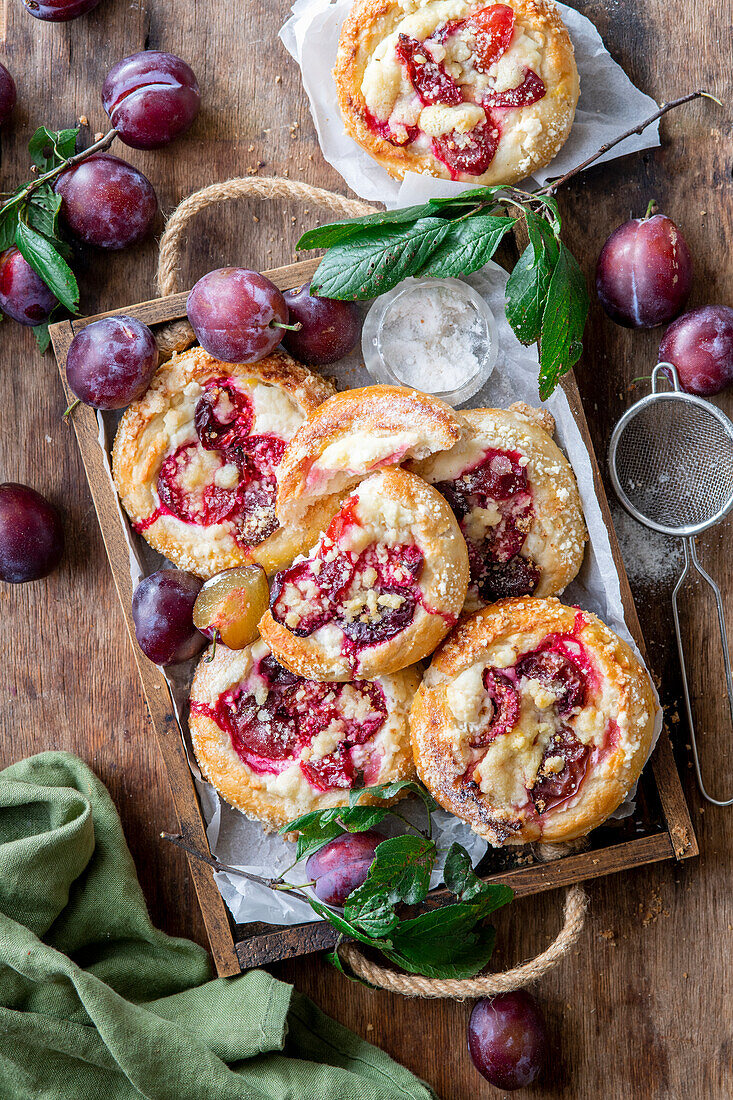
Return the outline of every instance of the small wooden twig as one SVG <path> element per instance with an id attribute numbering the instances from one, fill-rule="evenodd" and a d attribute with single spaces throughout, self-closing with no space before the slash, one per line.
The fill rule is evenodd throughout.
<path id="1" fill-rule="evenodd" d="M 307 902 L 309 898 L 303 892 L 279 879 L 269 879 L 233 866 L 222 863 L 213 857 L 190 846 L 180 834 L 170 834 L 163 831 L 159 836 L 184 851 L 190 856 L 206 863 L 215 870 L 239 876 L 272 890 L 291 894 Z"/>
<path id="2" fill-rule="evenodd" d="M 102 138 L 86 149 L 76 153 L 61 164 L 43 174 L 32 179 L 20 194 L 9 197 L 6 203 L 0 206 L 0 213 L 14 206 L 26 202 L 31 196 L 42 184 L 49 183 L 69 168 L 75 166 L 96 153 L 108 149 L 117 136 L 117 130 L 113 128 L 105 134 Z"/>
<path id="3" fill-rule="evenodd" d="M 722 102 L 710 93 L 704 90 L 697 90 L 664 105 L 648 118 L 641 123 L 601 146 L 593 155 L 535 193 L 539 195 L 552 194 L 561 186 L 576 175 L 591 165 L 607 152 L 629 137 L 634 135 L 641 134 L 645 129 L 670 111 L 684 104 L 701 97 L 709 98 L 722 107 Z"/>

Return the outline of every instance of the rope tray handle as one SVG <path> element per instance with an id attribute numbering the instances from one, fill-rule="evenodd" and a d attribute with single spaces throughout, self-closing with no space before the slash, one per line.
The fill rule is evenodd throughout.
<path id="1" fill-rule="evenodd" d="M 325 208 L 338 217 L 353 217 L 376 213 L 376 208 L 356 199 L 351 199 L 333 192 L 304 183 L 277 177 L 248 177 L 232 179 L 207 186 L 184 199 L 170 216 L 160 242 L 158 267 L 156 280 L 159 297 L 167 297 L 180 291 L 179 268 L 182 250 L 189 222 L 205 209 L 217 203 L 244 198 L 308 202 Z M 167 359 L 174 353 L 191 346 L 195 341 L 194 333 L 188 321 L 179 321 L 159 330 L 156 337 L 162 359 Z"/>

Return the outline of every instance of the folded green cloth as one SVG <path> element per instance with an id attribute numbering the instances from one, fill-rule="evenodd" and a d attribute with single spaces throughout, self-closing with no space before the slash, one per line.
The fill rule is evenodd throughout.
<path id="1" fill-rule="evenodd" d="M 206 951 L 192 942 L 169 937 L 152 926 L 115 808 L 104 786 L 82 761 L 68 753 L 46 752 L 0 771 L 0 1097 L 6 1100 L 129 1100 L 140 1096 L 156 1100 L 424 1100 L 435 1093 L 387 1056 L 323 1014 L 311 1001 L 263 971 L 213 981 Z"/>

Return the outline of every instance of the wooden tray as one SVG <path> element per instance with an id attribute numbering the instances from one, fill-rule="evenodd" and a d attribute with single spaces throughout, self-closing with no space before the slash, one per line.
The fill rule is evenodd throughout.
<path id="1" fill-rule="evenodd" d="M 487 853 L 480 868 L 487 881 L 508 883 L 518 894 L 530 894 L 663 860 L 689 858 L 699 852 L 667 733 L 664 729 L 639 785 L 636 811 L 630 819 L 603 827 L 592 834 L 590 850 L 545 864 L 536 863 L 522 849 Z M 145 658 L 135 642 L 131 611 L 132 586 L 123 517 L 105 466 L 94 409 L 82 405 L 76 408 L 72 420 L 155 733 L 163 756 L 182 835 L 194 849 L 209 854 L 204 820 L 166 679 L 160 669 Z M 256 965 L 332 947 L 337 935 L 329 923 L 317 922 L 288 927 L 235 924 L 218 891 L 209 866 L 201 860 L 188 858 L 218 974 L 224 977 Z M 68 348 L 75 334 L 92 321 L 117 314 L 133 315 L 153 328 L 186 318 L 186 292 L 77 320 L 57 323 L 49 329 L 67 399 L 73 398 L 66 384 L 65 365 Z M 644 642 L 574 376 L 567 375 L 562 384 L 593 464 L 594 482 L 618 572 L 627 625 L 644 654 Z M 315 259 L 264 272 L 282 290 L 299 286 L 311 278 L 320 260 Z M 440 904 L 445 892 L 438 890 L 429 895 L 431 904 Z"/>

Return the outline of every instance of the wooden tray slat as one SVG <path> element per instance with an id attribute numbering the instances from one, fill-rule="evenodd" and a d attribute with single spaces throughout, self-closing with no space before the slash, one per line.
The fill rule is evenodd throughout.
<path id="1" fill-rule="evenodd" d="M 193 849 L 209 855 L 205 824 L 168 686 L 161 670 L 145 658 L 136 644 L 131 613 L 132 586 L 122 513 L 106 470 L 94 410 L 80 405 L 74 412 L 72 420 L 154 730 L 165 763 L 181 832 Z M 666 830 L 541 864 L 535 863 L 487 876 L 487 881 L 507 883 L 523 896 L 662 860 L 687 858 L 698 854 L 697 844 L 666 728 L 652 756 L 651 767 Z M 322 921 L 289 927 L 270 926 L 234 941 L 236 930 L 209 868 L 202 860 L 188 858 L 218 973 L 226 977 L 242 969 L 331 947 L 337 938 L 331 926 Z M 51 336 L 66 397 L 71 400 L 65 377 L 66 354 L 74 334 L 98 318 L 123 314 L 135 316 L 153 328 L 186 318 L 186 292 L 50 326 Z M 591 459 L 595 487 L 618 571 L 627 624 L 643 654 L 644 641 L 575 379 L 572 374 L 563 378 L 563 387 Z M 299 286 L 311 277 L 319 263 L 317 258 L 264 272 L 281 290 Z M 446 892 L 434 891 L 428 904 L 441 904 Z"/>

